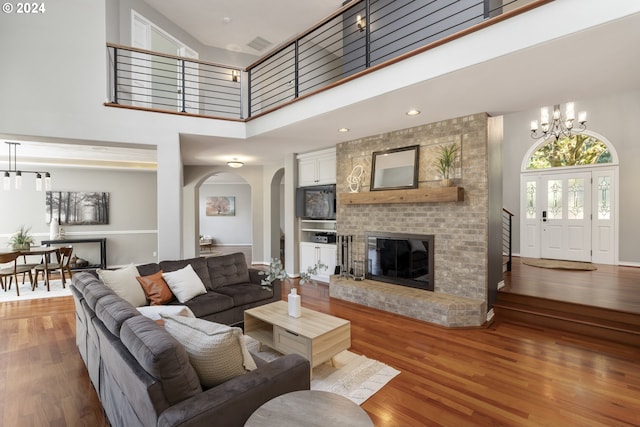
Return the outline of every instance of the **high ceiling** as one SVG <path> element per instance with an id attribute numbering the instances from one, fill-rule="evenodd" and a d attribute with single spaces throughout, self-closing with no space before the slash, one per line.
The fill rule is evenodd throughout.
<path id="1" fill-rule="evenodd" d="M 340 142 L 475 113 L 484 112 L 497 116 L 572 100 L 583 100 L 640 88 L 640 56 L 628 48 L 640 40 L 640 13 L 619 20 L 601 25 L 487 61 L 401 88 L 330 111 L 318 114 L 256 134 L 244 140 L 197 135 L 181 134 L 181 148 L 184 163 L 188 165 L 222 165 L 233 156 L 250 165 L 281 162 L 283 153 L 304 152 L 335 145 Z M 251 2 L 247 0 L 192 0 L 188 3 L 171 0 L 145 0 L 205 44 L 261 55 L 246 44 L 259 37 L 277 45 L 308 28 L 339 8 L 342 2 L 333 0 L 275 0 Z M 76 163 L 97 159 L 122 163 L 128 152 L 120 147 L 87 148 L 77 145 L 65 147 L 62 140 L 56 145 L 50 145 L 57 153 L 29 147 L 28 142 L 18 151 L 18 160 L 39 157 L 76 159 Z M 131 163 L 137 166 L 155 162 L 155 151 L 142 148 L 129 152 Z M 404 114 L 411 107 L 423 111 L 419 116 L 409 117 Z M 337 133 L 342 126 L 351 129 L 348 133 Z M 7 154 L 0 146 L 0 161 Z M 224 17 L 231 18 L 229 23 L 224 22 Z"/>
<path id="2" fill-rule="evenodd" d="M 311 27 L 341 7 L 343 2 L 339 0 L 213 0 L 189 0 L 188 2 L 171 0 L 144 0 L 150 5 L 180 27 L 188 31 L 190 35 L 205 45 L 258 56 L 262 56 L 271 49 Z M 249 46 L 257 38 L 269 43 L 258 44 L 259 49 Z"/>

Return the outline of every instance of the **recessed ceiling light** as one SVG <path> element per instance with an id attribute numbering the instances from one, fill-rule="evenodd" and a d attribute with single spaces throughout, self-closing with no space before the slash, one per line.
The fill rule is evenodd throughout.
<path id="1" fill-rule="evenodd" d="M 229 17 L 223 17 L 222 20 L 223 22 L 228 24 L 229 23 L 230 23 L 232 19 Z"/>
<path id="2" fill-rule="evenodd" d="M 405 113 L 409 116 L 413 116 L 418 115 L 421 113 L 419 110 L 415 109 L 412 109 L 408 111 Z"/>
<path id="3" fill-rule="evenodd" d="M 345 132 L 349 132 L 350 129 L 343 127 L 339 129 L 338 128 L 338 132 L 345 133 Z"/>

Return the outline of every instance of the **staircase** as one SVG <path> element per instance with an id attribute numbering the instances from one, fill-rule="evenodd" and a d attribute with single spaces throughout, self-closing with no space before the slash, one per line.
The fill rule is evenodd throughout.
<path id="1" fill-rule="evenodd" d="M 553 300 L 549 299 L 506 292 L 499 292 L 497 301 L 493 306 L 497 318 L 511 322 L 556 329 L 634 346 L 640 347 L 640 316 L 634 314 L 609 309 Z"/>

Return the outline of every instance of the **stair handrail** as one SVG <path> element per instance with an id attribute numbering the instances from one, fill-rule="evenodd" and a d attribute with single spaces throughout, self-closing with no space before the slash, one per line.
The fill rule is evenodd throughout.
<path id="1" fill-rule="evenodd" d="M 512 271 L 512 219 L 514 215 L 511 211 L 503 207 L 503 252 L 505 252 L 505 245 L 506 247 L 506 252 L 508 257 L 507 266 L 507 271 Z"/>

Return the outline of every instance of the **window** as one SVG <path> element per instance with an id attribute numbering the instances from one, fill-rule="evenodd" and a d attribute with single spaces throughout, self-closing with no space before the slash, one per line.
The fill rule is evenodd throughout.
<path id="1" fill-rule="evenodd" d="M 568 137 L 563 137 L 556 140 L 553 138 L 536 150 L 529 159 L 527 165 L 528 170 L 544 169 L 558 167 L 591 165 L 612 163 L 612 156 L 604 143 L 595 137 L 584 134 L 579 134 Z"/>

